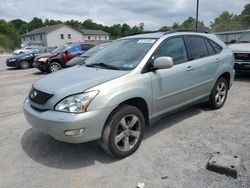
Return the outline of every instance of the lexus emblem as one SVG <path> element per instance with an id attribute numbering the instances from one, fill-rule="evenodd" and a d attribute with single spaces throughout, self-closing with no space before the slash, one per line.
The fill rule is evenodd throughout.
<path id="1" fill-rule="evenodd" d="M 29 96 L 33 99 L 37 96 L 37 92 L 35 91 Z"/>

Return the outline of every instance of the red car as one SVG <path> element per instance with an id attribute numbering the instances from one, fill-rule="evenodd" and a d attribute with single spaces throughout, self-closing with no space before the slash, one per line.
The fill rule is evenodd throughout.
<path id="1" fill-rule="evenodd" d="M 49 53 L 39 56 L 36 57 L 33 64 L 33 67 L 38 68 L 40 71 L 49 73 L 51 72 L 55 72 L 65 67 L 66 67 L 67 62 L 73 58 L 80 55 L 88 50 L 93 47 L 97 45 L 99 43 L 72 43 L 74 44 L 60 46 L 58 47 L 50 53 Z"/>

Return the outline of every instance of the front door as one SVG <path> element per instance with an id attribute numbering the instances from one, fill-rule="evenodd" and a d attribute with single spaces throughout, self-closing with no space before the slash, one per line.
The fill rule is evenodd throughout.
<path id="1" fill-rule="evenodd" d="M 182 37 L 176 37 L 170 38 L 165 40 L 155 52 L 151 58 L 153 60 L 159 57 L 166 56 L 172 57 L 174 62 L 174 67 L 167 69 L 163 69 L 150 72 L 152 81 L 153 101 L 153 107 L 152 116 L 153 118 L 184 105 L 190 102 L 194 96 L 195 98 L 197 93 L 193 93 L 192 89 L 193 83 L 192 67 L 190 62 L 188 60 L 188 55 L 186 46 Z"/>

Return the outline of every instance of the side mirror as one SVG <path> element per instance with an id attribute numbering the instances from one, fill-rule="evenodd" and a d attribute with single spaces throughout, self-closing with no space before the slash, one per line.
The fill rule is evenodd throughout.
<path id="1" fill-rule="evenodd" d="M 231 43 L 232 44 L 236 43 L 236 40 L 235 39 L 231 40 L 230 44 Z"/>
<path id="2" fill-rule="evenodd" d="M 165 57 L 160 57 L 154 60 L 153 67 L 155 69 L 167 69 L 173 67 L 174 63 L 173 64 L 173 59 L 170 57 L 169 57 L 163 56 Z"/>
<path id="3" fill-rule="evenodd" d="M 65 51 L 64 52 L 65 55 L 67 55 L 71 53 L 67 50 Z"/>

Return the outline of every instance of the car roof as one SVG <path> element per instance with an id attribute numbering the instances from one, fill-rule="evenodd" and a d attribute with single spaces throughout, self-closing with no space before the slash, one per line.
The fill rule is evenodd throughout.
<path id="1" fill-rule="evenodd" d="M 125 39 L 130 38 L 153 38 L 157 39 L 162 37 L 163 36 L 165 32 L 151 32 L 153 33 L 139 34 L 133 35 L 126 37 L 122 38 L 124 39 L 127 38 Z"/>
<path id="2" fill-rule="evenodd" d="M 122 39 L 137 38 L 151 38 L 158 39 L 164 36 L 168 36 L 185 35 L 196 35 L 205 36 L 212 35 L 207 33 L 209 32 L 203 31 L 197 31 L 197 32 L 194 30 L 188 30 L 182 29 L 180 30 L 172 30 L 164 32 L 153 32 L 142 34 L 138 34 L 122 38 Z"/>

